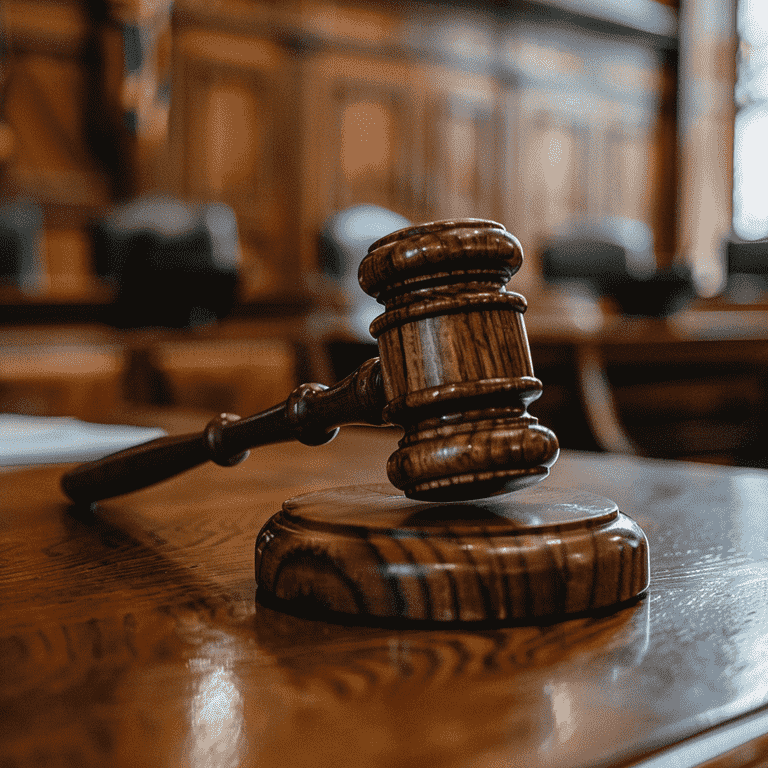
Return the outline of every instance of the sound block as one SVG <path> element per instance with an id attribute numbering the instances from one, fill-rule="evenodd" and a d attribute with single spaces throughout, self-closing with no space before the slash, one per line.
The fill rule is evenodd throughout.
<path id="1" fill-rule="evenodd" d="M 368 622 L 382 620 L 441 622 L 535 621 L 608 608 L 642 594 L 649 586 L 649 557 L 647 539 L 638 524 L 618 510 L 615 502 L 589 493 L 536 487 L 469 503 L 439 504 L 410 500 L 388 485 L 373 485 L 339 488 L 306 494 L 284 502 L 282 510 L 269 520 L 257 537 L 255 563 L 258 600 L 297 615 L 325 619 L 331 614 L 345 614 Z"/>

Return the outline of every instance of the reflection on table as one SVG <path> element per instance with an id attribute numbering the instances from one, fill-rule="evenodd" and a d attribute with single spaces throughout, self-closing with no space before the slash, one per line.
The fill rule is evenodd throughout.
<path id="1" fill-rule="evenodd" d="M 3 544 L 0 655 L 0 748 L 9 765 L 379 765 L 383 766 L 620 765 L 663 751 L 716 725 L 717 742 L 702 736 L 682 745 L 679 765 L 695 765 L 767 729 L 760 720 L 745 731 L 736 719 L 768 705 L 765 641 L 768 617 L 764 595 L 768 572 L 768 534 L 764 512 L 768 473 L 646 460 L 629 457 L 565 453 L 545 483 L 554 488 L 579 488 L 612 498 L 646 530 L 651 548 L 652 589 L 647 599 L 617 612 L 537 626 L 392 629 L 334 624 L 289 616 L 260 606 L 254 597 L 253 546 L 259 528 L 287 497 L 322 487 L 385 481 L 384 464 L 398 436 L 393 430 L 349 429 L 321 449 L 289 443 L 255 451 L 246 463 L 231 469 L 207 466 L 150 489 L 102 503 L 93 517 L 74 514 L 57 488 L 62 467 L 22 469 L 0 474 L 0 523 Z M 752 756 L 767 747 L 751 743 Z"/>

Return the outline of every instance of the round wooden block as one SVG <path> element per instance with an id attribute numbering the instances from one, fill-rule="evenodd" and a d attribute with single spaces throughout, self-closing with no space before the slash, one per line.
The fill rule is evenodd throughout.
<path id="1" fill-rule="evenodd" d="M 614 502 L 589 493 L 560 491 L 537 487 L 470 503 L 438 504 L 409 500 L 390 486 L 370 485 L 310 493 L 285 501 L 283 509 L 269 520 L 257 537 L 255 563 L 258 599 L 297 615 L 327 618 L 329 612 L 352 615 L 366 620 L 387 619 L 442 622 L 521 621 L 551 618 L 610 607 L 642 594 L 649 586 L 649 557 L 647 539 L 637 523 L 619 511 Z"/>

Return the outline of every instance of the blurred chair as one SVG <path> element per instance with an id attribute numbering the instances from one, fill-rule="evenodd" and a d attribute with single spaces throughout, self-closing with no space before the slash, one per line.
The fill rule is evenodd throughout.
<path id="1" fill-rule="evenodd" d="M 369 330 L 370 324 L 383 308 L 360 288 L 357 277 L 359 265 L 372 243 L 394 231 L 412 225 L 408 219 L 387 209 L 372 205 L 358 205 L 336 213 L 326 220 L 319 235 L 319 262 L 322 273 L 322 284 L 317 293 L 317 306 L 305 320 L 303 339 L 308 358 L 308 378 L 329 384 L 349 373 L 365 360 L 377 354 L 377 348 Z"/>
<path id="2" fill-rule="evenodd" d="M 583 218 L 570 223 L 560 233 L 545 245 L 542 255 L 542 273 L 547 282 L 558 285 L 568 295 L 592 301 L 595 308 L 602 297 L 609 297 L 617 303 L 624 315 L 661 317 L 679 310 L 691 295 L 691 281 L 675 270 L 659 271 L 657 267 L 652 234 L 649 228 L 641 222 L 621 217 L 605 217 L 598 219 Z M 602 450 L 626 453 L 637 453 L 638 449 L 625 430 L 618 413 L 611 384 L 598 345 L 578 342 L 572 360 L 574 385 L 583 418 L 594 444 Z"/>
<path id="3" fill-rule="evenodd" d="M 97 275 L 116 286 L 116 298 L 110 310 L 109 322 L 117 328 L 134 331 L 123 336 L 127 356 L 126 397 L 133 403 L 189 408 L 209 412 L 227 410 L 246 415 L 279 402 L 294 384 L 294 361 L 290 343 L 277 339 L 226 339 L 217 321 L 227 316 L 236 299 L 241 252 L 234 210 L 222 203 L 193 204 L 165 194 L 144 195 L 116 209 L 94 228 L 94 256 Z"/>
<path id="4" fill-rule="evenodd" d="M 45 284 L 46 278 L 42 260 L 43 222 L 42 210 L 33 202 L 23 199 L 15 199 L 0 205 L 0 284 L 17 289 L 26 294 L 34 294 L 40 292 Z"/>
<path id="5" fill-rule="evenodd" d="M 748 241 L 742 240 L 733 235 L 725 243 L 727 274 L 726 294 L 728 299 L 738 304 L 752 304 L 765 302 L 768 295 L 768 238 L 755 241 Z"/>
<path id="6" fill-rule="evenodd" d="M 672 314 L 687 304 L 694 295 L 690 273 L 685 268 L 676 265 L 664 270 L 657 269 L 651 231 L 644 223 L 620 217 L 606 217 L 599 219 L 581 219 L 571 223 L 557 236 L 545 245 L 542 255 L 542 271 L 546 282 L 572 285 L 593 295 L 595 299 L 606 296 L 614 299 L 624 315 L 660 317 Z"/>
<path id="7" fill-rule="evenodd" d="M 560 375 L 571 379 L 571 391 L 578 392 L 591 436 L 599 448 L 663 458 L 691 459 L 764 466 L 766 459 L 761 437 L 766 422 L 765 367 L 759 359 L 717 358 L 693 324 L 689 333 L 678 320 L 663 320 L 681 309 L 695 295 L 690 274 L 680 267 L 662 271 L 656 269 L 650 233 L 640 224 L 607 219 L 598 225 L 583 222 L 546 246 L 543 268 L 546 279 L 569 287 L 575 281 L 595 299 L 605 296 L 613 298 L 626 315 L 634 316 L 633 321 L 613 320 L 614 333 L 607 331 L 598 338 L 575 340 L 570 372 Z M 748 244 L 728 243 L 729 274 L 768 275 L 768 243 Z M 659 350 L 655 355 L 634 360 L 632 350 L 643 344 Z"/>
<path id="8" fill-rule="evenodd" d="M 107 320 L 118 328 L 193 328 L 225 317 L 235 301 L 240 255 L 236 219 L 231 207 L 221 203 L 191 204 L 168 195 L 146 195 L 120 207 L 95 226 L 93 236 L 95 270 L 98 276 L 116 286 L 116 296 Z"/>

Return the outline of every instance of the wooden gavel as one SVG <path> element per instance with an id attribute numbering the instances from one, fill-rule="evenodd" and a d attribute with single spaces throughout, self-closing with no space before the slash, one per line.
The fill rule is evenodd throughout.
<path id="1" fill-rule="evenodd" d="M 433 223 L 400 230 L 375 242 L 360 265 L 361 287 L 386 307 L 370 328 L 381 353 L 331 389 L 318 384 L 301 384 L 282 404 L 245 420 L 225 414 L 213 420 L 201 434 L 159 439 L 78 468 L 63 477 L 63 488 L 74 501 L 89 502 L 141 488 L 209 460 L 227 466 L 240 462 L 250 447 L 293 439 L 312 445 L 326 443 L 343 424 L 398 424 L 405 432 L 388 463 L 389 479 L 405 496 L 384 485 L 328 489 L 288 499 L 257 534 L 255 546 L 256 595 L 260 601 L 303 616 L 353 616 L 364 621 L 429 622 L 528 621 L 605 609 L 635 599 L 649 587 L 647 542 L 642 530 L 610 501 L 584 492 L 529 488 L 547 475 L 559 452 L 557 437 L 526 412 L 528 405 L 541 394 L 542 384 L 534 375 L 522 316 L 527 303 L 504 287 L 523 262 L 521 245 L 501 224 L 469 219 Z"/>
<path id="2" fill-rule="evenodd" d="M 130 492 L 168 478 L 210 460 L 227 467 L 241 462 L 252 447 L 295 439 L 312 446 L 331 441 L 340 426 L 352 424 L 400 424 L 405 432 L 387 466 L 390 481 L 410 498 L 431 501 L 455 501 L 487 497 L 530 486 L 546 476 L 559 451 L 556 435 L 527 413 L 527 406 L 541 394 L 542 383 L 535 378 L 522 315 L 527 306 L 524 297 L 504 290 L 506 284 L 522 263 L 523 251 L 517 239 L 496 222 L 470 219 L 437 222 L 400 230 L 375 242 L 360 265 L 359 278 L 362 288 L 386 307 L 370 328 L 378 340 L 380 355 L 331 388 L 318 384 L 302 384 L 282 404 L 245 419 L 225 413 L 213 419 L 201 434 L 161 438 L 81 466 L 64 475 L 61 487 L 74 502 L 90 502 Z"/>

